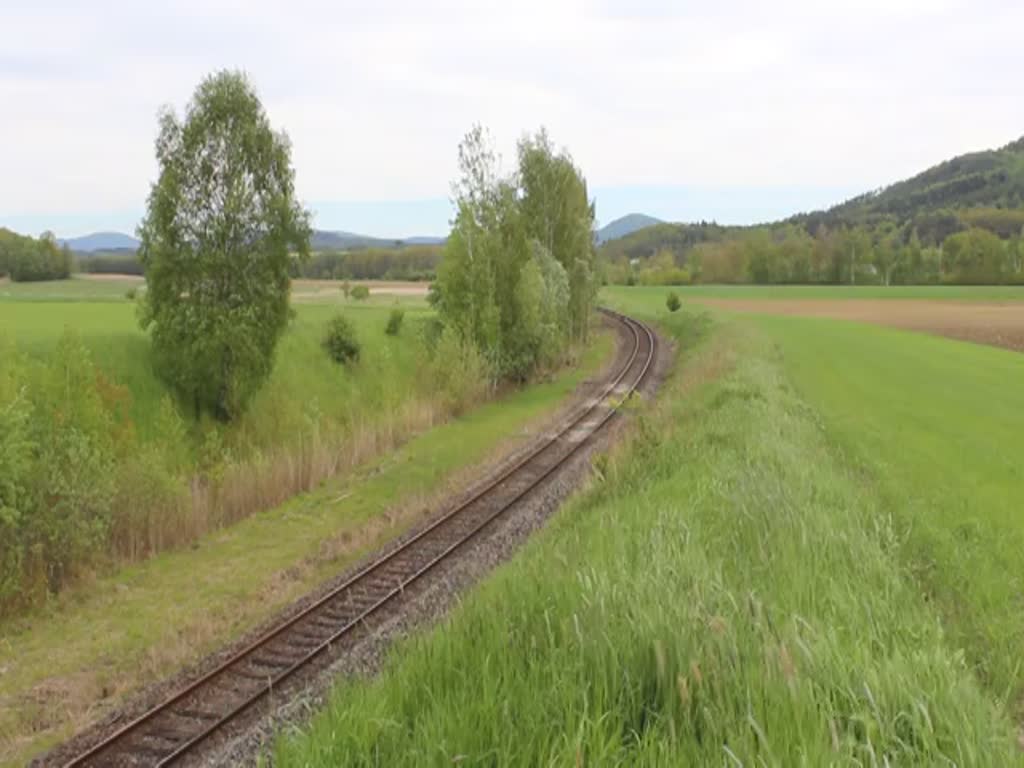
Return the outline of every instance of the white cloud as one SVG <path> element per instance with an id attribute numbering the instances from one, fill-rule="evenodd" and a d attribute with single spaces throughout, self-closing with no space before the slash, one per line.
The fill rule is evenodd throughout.
<path id="1" fill-rule="evenodd" d="M 454 170 L 455 144 L 474 120 L 488 124 L 508 158 L 521 132 L 546 124 L 556 140 L 570 148 L 596 188 L 633 185 L 874 187 L 962 151 L 997 145 L 1024 132 L 1024 103 L 1017 96 L 1024 55 L 1018 37 L 1024 26 L 1024 7 L 1013 1 L 898 0 L 663 2 L 525 0 L 521 2 L 243 2 L 190 0 L 172 5 L 108 0 L 87 4 L 43 0 L 0 8 L 4 47 L 0 55 L 0 216 L 141 208 L 155 169 L 151 154 L 157 108 L 168 101 L 180 109 L 203 74 L 221 67 L 242 67 L 251 73 L 274 123 L 291 134 L 300 192 L 308 200 L 404 200 L 443 197 Z"/>

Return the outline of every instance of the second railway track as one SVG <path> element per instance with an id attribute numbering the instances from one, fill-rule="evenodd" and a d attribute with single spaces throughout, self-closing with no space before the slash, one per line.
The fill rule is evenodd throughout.
<path id="1" fill-rule="evenodd" d="M 623 365 L 597 396 L 572 413 L 558 430 L 498 475 L 493 481 L 397 546 L 379 556 L 312 604 L 247 645 L 222 663 L 65 763 L 68 768 L 83 766 L 166 766 L 183 759 L 301 670 L 359 630 L 373 616 L 526 497 L 587 446 L 617 412 L 618 404 L 641 386 L 649 374 L 655 359 L 656 337 L 646 325 L 607 310 L 605 314 L 622 325 L 632 345 Z"/>

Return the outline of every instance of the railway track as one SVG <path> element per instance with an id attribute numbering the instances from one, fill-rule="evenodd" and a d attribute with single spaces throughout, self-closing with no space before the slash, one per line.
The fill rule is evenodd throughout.
<path id="1" fill-rule="evenodd" d="M 64 764 L 69 768 L 81 766 L 167 766 L 197 751 L 208 739 L 272 693 L 296 673 L 365 626 L 368 620 L 519 502 L 577 454 L 617 412 L 618 405 L 644 382 L 652 367 L 656 346 L 655 336 L 646 325 L 604 309 L 605 314 L 623 326 L 633 345 L 625 363 L 597 397 L 572 413 L 558 431 L 501 473 L 497 478 L 407 540 L 377 558 L 301 612 L 266 633 L 210 671 Z"/>

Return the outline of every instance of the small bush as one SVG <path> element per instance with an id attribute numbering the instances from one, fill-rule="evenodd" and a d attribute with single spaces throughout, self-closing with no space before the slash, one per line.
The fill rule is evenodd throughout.
<path id="1" fill-rule="evenodd" d="M 364 285 L 357 285 L 351 288 L 350 293 L 351 298 L 360 301 L 369 298 L 370 292 L 368 287 Z"/>
<path id="2" fill-rule="evenodd" d="M 392 336 L 397 336 L 400 332 L 404 316 L 404 310 L 395 307 L 390 313 L 386 328 L 386 334 Z"/>
<path id="3" fill-rule="evenodd" d="M 125 298 L 130 301 L 134 301 L 137 296 L 137 289 L 133 287 L 127 290 L 125 294 Z"/>
<path id="4" fill-rule="evenodd" d="M 491 384 L 491 372 L 487 361 L 474 345 L 450 328 L 443 328 L 434 348 L 429 368 L 429 379 L 434 392 L 443 392 L 446 408 L 454 415 L 458 415 L 484 398 Z"/>
<path id="5" fill-rule="evenodd" d="M 675 312 L 679 310 L 681 306 L 681 302 L 677 293 L 673 291 L 668 294 L 666 300 L 666 306 L 670 312 Z"/>
<path id="6" fill-rule="evenodd" d="M 357 338 L 354 327 L 348 319 L 341 314 L 337 314 L 329 321 L 322 345 L 327 353 L 336 363 L 345 364 L 358 361 L 360 356 L 360 345 Z M 356 289 L 352 289 L 354 294 Z"/>

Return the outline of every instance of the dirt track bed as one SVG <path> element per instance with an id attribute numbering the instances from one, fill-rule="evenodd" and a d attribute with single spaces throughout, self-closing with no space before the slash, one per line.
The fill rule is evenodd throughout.
<path id="1" fill-rule="evenodd" d="M 858 299 L 830 300 L 805 299 L 791 300 L 769 299 L 732 299 L 698 298 L 695 302 L 721 310 L 777 315 L 830 318 L 863 322 L 932 334 L 1024 352 L 1024 303 L 1010 303 L 883 299 L 876 300 Z"/>

